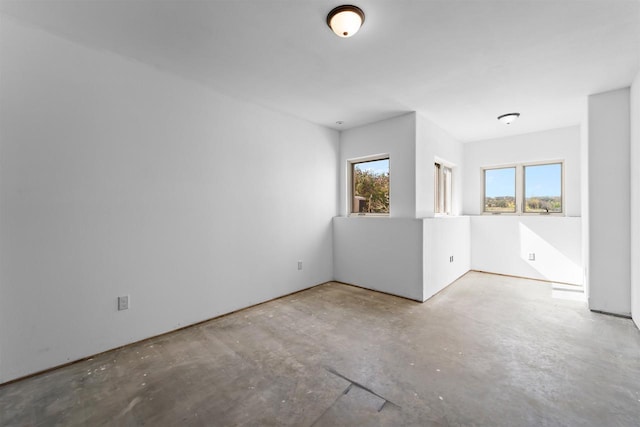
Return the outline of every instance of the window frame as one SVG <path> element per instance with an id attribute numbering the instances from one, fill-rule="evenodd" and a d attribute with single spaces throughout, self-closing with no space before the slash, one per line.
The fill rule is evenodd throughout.
<path id="1" fill-rule="evenodd" d="M 481 168 L 482 191 L 481 202 L 481 211 L 483 215 L 518 215 L 519 211 L 518 195 L 519 181 L 518 165 L 514 164 L 507 165 L 503 165 L 486 167 Z M 491 170 L 499 170 L 501 169 L 514 169 L 514 202 L 515 206 L 513 211 L 499 212 L 486 210 L 486 171 Z"/>
<path id="2" fill-rule="evenodd" d="M 541 216 L 566 216 L 565 172 L 565 160 L 544 160 L 539 161 L 516 163 L 492 166 L 486 166 L 481 168 L 482 191 L 481 198 L 481 211 L 482 215 L 494 215 Z M 561 212 L 525 212 L 526 200 L 526 185 L 525 168 L 531 166 L 555 165 L 560 163 L 561 171 L 560 175 L 561 183 Z M 486 181 L 485 170 L 506 169 L 509 168 L 515 168 L 515 211 L 511 212 L 497 212 L 485 211 Z"/>
<path id="3" fill-rule="evenodd" d="M 563 160 L 559 160 L 557 161 L 542 161 L 525 163 L 521 164 L 522 172 L 522 186 L 521 205 L 522 215 L 529 215 L 560 216 L 565 216 L 565 179 L 564 174 L 565 169 Z M 561 208 L 560 212 L 526 212 L 526 175 L 525 171 L 526 167 L 550 165 L 555 165 L 560 164 L 560 188 Z"/>
<path id="4" fill-rule="evenodd" d="M 434 216 L 453 216 L 453 176 L 454 166 L 440 160 L 435 160 L 434 165 Z"/>
<path id="5" fill-rule="evenodd" d="M 348 201 L 347 212 L 349 217 L 389 217 L 391 212 L 391 173 L 390 175 L 391 167 L 391 160 L 389 154 L 383 153 L 385 154 L 380 154 L 357 158 L 347 160 L 348 180 Z M 389 213 L 353 212 L 355 193 L 355 180 L 354 178 L 355 166 L 359 164 L 378 161 L 381 160 L 387 160 L 389 164 Z"/>

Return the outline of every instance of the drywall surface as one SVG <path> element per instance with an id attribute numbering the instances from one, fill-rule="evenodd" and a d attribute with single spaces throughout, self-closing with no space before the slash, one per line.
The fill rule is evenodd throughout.
<path id="1" fill-rule="evenodd" d="M 496 166 L 545 161 L 564 160 L 564 183 L 565 211 L 567 216 L 581 216 L 580 157 L 580 126 L 570 127 L 503 138 L 468 143 L 464 144 L 464 172 L 463 176 L 464 186 L 464 196 L 463 214 L 468 215 L 482 214 L 483 194 L 482 168 Z"/>
<path id="2" fill-rule="evenodd" d="M 640 327 L 640 102 L 640 73 L 638 73 L 631 87 L 630 94 L 630 156 L 631 160 L 630 165 L 631 214 L 631 258 L 630 262 L 631 268 L 631 311 L 634 322 Z"/>
<path id="3" fill-rule="evenodd" d="M 631 311 L 630 298 L 630 158 L 630 92 L 628 87 L 624 89 L 588 96 L 589 218 L 589 305 L 591 309 L 629 316 Z"/>
<path id="4" fill-rule="evenodd" d="M 472 216 L 471 221 L 471 269 L 488 272 L 574 284 L 582 284 L 581 218 L 573 217 L 509 216 Z M 529 254 L 534 254 L 535 260 L 529 260 Z"/>
<path id="5" fill-rule="evenodd" d="M 342 132 L 340 138 L 340 210 L 342 217 L 334 218 L 334 275 L 336 280 L 421 301 L 433 295 L 469 269 L 469 218 L 444 218 L 425 223 L 415 217 L 434 217 L 434 161 L 443 161 L 453 167 L 453 214 L 459 213 L 461 205 L 462 145 L 424 117 L 412 113 Z M 390 154 L 390 218 L 348 217 L 349 197 L 348 161 L 379 154 Z M 455 263 L 449 263 L 450 254 L 455 253 Z M 443 257 L 446 251 L 446 265 Z"/>
<path id="6" fill-rule="evenodd" d="M 464 145 L 464 213 L 472 215 L 471 222 L 471 269 L 510 275 L 577 284 L 583 284 L 582 258 L 581 201 L 581 128 L 577 126 L 504 138 L 468 143 Z M 482 168 L 487 167 L 557 160 L 564 160 L 564 180 L 565 216 L 505 215 L 482 215 L 483 191 Z M 529 253 L 535 253 L 535 261 L 528 261 Z"/>
<path id="7" fill-rule="evenodd" d="M 415 168 L 416 174 L 415 179 L 416 217 L 434 217 L 434 164 L 437 161 L 452 167 L 452 215 L 459 215 L 462 211 L 463 177 L 463 145 L 433 123 L 417 113 L 416 118 L 416 141 L 415 158 L 416 164 Z"/>
<path id="8" fill-rule="evenodd" d="M 589 252 L 589 202 L 589 135 L 588 126 L 589 122 L 588 117 L 588 101 L 585 97 L 582 113 L 583 117 L 580 128 L 580 152 L 581 174 L 580 172 L 582 223 L 582 252 L 583 284 L 585 296 L 588 300 L 590 292 L 589 285 L 589 278 L 588 271 L 590 263 Z"/>
<path id="9" fill-rule="evenodd" d="M 420 301 L 423 301 L 422 289 L 423 239 L 422 220 L 403 218 L 385 218 L 335 217 L 333 221 L 334 239 L 334 272 L 335 280 Z"/>
<path id="10" fill-rule="evenodd" d="M 2 17 L 1 39 L 0 120 L 0 383 L 318 284 L 333 279 L 331 218 L 337 215 L 338 133 L 307 122 L 216 94 L 196 84 L 106 52 L 95 51 Z M 117 312 L 116 297 L 130 295 L 130 310 Z M 297 270 L 297 260 L 303 260 L 303 270 Z"/>
<path id="11" fill-rule="evenodd" d="M 424 268 L 423 277 L 423 299 L 426 300 L 470 270 L 470 216 L 452 216 L 450 217 L 428 218 L 423 219 L 423 264 Z"/>
<path id="12" fill-rule="evenodd" d="M 348 200 L 350 196 L 348 175 L 349 171 L 349 161 L 381 154 L 389 154 L 390 184 L 390 217 L 396 217 L 415 218 L 415 142 L 416 116 L 414 112 L 404 115 L 363 126 L 343 131 L 340 135 L 340 158 L 339 162 L 340 180 L 340 215 L 348 215 L 350 205 Z"/>

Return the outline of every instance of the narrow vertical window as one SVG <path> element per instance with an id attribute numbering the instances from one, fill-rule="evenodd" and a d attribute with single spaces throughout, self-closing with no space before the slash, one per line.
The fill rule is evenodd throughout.
<path id="1" fill-rule="evenodd" d="M 444 213 L 450 216 L 451 212 L 451 208 L 452 202 L 451 204 L 452 194 L 452 169 L 448 167 L 443 167 L 443 212 Z"/>
<path id="2" fill-rule="evenodd" d="M 441 166 L 439 163 L 435 163 L 434 172 L 434 213 L 442 213 L 441 189 L 440 180 L 441 182 Z"/>
<path id="3" fill-rule="evenodd" d="M 389 186 L 390 182 L 389 165 L 389 158 L 386 157 L 351 163 L 352 183 L 352 204 L 351 213 L 360 215 L 375 214 L 389 214 L 390 210 Z"/>
<path id="4" fill-rule="evenodd" d="M 484 169 L 484 212 L 493 213 L 516 213 L 516 167 L 509 167 L 507 168 Z"/>
<path id="5" fill-rule="evenodd" d="M 434 172 L 434 213 L 451 215 L 452 207 L 452 168 L 443 165 L 439 163 L 435 163 Z"/>
<path id="6" fill-rule="evenodd" d="M 562 163 L 554 163 L 552 164 L 545 164 L 524 166 L 524 192 L 525 196 L 524 205 L 524 213 L 559 213 L 563 212 L 562 178 Z"/>

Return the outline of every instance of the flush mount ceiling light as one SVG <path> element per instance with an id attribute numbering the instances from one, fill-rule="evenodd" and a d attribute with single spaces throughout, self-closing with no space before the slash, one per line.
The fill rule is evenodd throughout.
<path id="1" fill-rule="evenodd" d="M 497 117 L 498 120 L 506 124 L 510 124 L 514 122 L 520 115 L 520 113 L 506 113 L 508 114 L 504 114 Z"/>
<path id="2" fill-rule="evenodd" d="M 327 24 L 337 36 L 344 38 L 351 37 L 359 30 L 365 19 L 364 12 L 358 7 L 351 5 L 342 5 L 331 10 L 327 16 Z"/>

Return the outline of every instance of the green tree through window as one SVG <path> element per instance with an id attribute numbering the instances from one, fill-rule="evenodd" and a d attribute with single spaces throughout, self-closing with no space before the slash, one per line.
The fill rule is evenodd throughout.
<path id="1" fill-rule="evenodd" d="M 352 164 L 353 178 L 353 202 L 352 213 L 366 213 L 389 214 L 389 158 L 361 162 Z"/>
<path id="2" fill-rule="evenodd" d="M 530 213 L 558 213 L 562 212 L 562 163 L 553 163 L 555 164 L 531 165 L 524 167 L 525 203 L 525 212 Z"/>
<path id="3" fill-rule="evenodd" d="M 484 212 L 500 213 L 505 212 L 516 212 L 516 198 L 515 181 L 516 167 L 505 168 L 487 169 L 484 172 L 484 185 L 485 189 L 484 202 Z"/>

